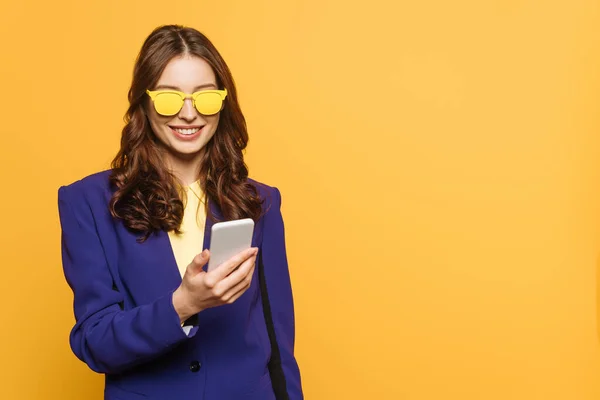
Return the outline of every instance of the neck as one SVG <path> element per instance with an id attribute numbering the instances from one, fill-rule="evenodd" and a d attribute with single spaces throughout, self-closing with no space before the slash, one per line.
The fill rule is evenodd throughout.
<path id="1" fill-rule="evenodd" d="M 171 154 L 166 154 L 167 164 L 172 173 L 180 180 L 183 185 L 189 185 L 195 182 L 199 179 L 199 174 L 202 156 L 201 152 L 187 157 L 175 156 Z"/>

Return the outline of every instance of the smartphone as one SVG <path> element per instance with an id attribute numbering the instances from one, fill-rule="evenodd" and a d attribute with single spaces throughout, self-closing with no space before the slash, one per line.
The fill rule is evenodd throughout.
<path id="1" fill-rule="evenodd" d="M 215 223 L 211 229 L 211 235 L 209 247 L 210 253 L 210 257 L 206 271 L 211 271 L 232 257 L 241 252 L 250 248 L 252 240 L 254 228 L 254 222 L 251 218 L 242 219 Z"/>

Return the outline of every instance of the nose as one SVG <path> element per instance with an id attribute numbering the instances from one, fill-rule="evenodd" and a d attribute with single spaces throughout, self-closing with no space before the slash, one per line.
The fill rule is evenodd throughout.
<path id="1" fill-rule="evenodd" d="M 196 119 L 199 115 L 199 114 L 193 105 L 193 100 L 188 98 L 189 99 L 185 99 L 184 104 L 182 108 L 179 113 L 179 118 L 180 118 L 186 121 L 190 122 Z"/>

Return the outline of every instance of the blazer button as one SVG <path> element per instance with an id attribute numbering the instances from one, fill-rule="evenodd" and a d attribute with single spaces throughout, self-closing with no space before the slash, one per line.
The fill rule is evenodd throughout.
<path id="1" fill-rule="evenodd" d="M 190 367 L 189 367 L 191 372 L 198 372 L 200 370 L 201 364 L 197 361 L 193 361 L 190 363 Z"/>

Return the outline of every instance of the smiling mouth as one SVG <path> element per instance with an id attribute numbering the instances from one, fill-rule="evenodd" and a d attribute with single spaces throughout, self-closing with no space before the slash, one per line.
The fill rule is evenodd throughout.
<path id="1" fill-rule="evenodd" d="M 193 135 L 201 130 L 202 128 L 201 126 L 191 127 L 181 128 L 183 127 L 176 127 L 170 126 L 171 129 L 178 133 L 182 135 L 188 136 L 189 135 Z"/>

